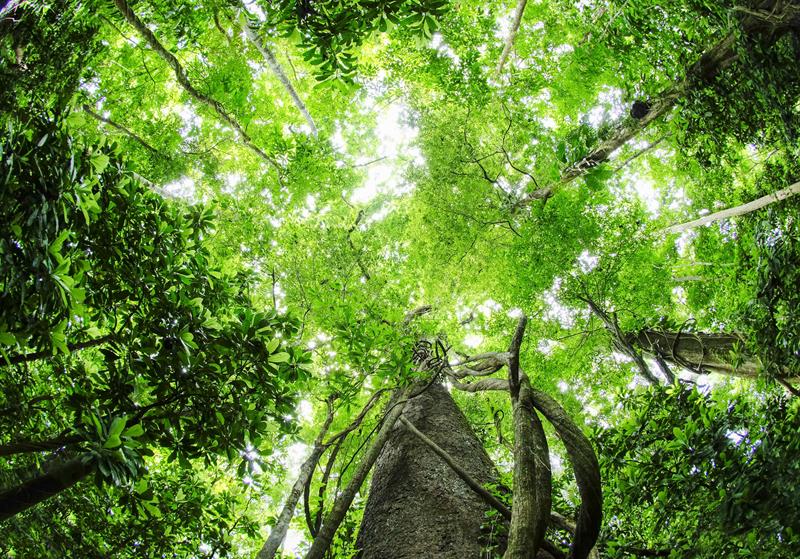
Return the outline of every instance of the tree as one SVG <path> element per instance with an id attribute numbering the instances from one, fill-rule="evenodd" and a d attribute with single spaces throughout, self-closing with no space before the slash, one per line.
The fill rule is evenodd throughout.
<path id="1" fill-rule="evenodd" d="M 218 0 L 7 2 L 0 10 L 0 460 L 1 554 L 20 557 L 353 557 L 643 557 L 795 556 L 798 539 L 794 484 L 798 352 L 797 197 L 788 195 L 799 174 L 798 2 L 770 0 L 640 0 L 517 2 L 449 2 L 436 0 L 223 2 Z"/>

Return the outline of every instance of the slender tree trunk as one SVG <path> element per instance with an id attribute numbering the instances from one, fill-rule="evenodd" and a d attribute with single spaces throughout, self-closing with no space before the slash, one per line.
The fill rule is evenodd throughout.
<path id="1" fill-rule="evenodd" d="M 302 465 L 298 476 L 292 488 L 275 525 L 272 529 L 267 540 L 257 555 L 257 559 L 273 559 L 278 549 L 284 540 L 299 500 L 308 481 L 312 476 L 320 457 L 324 451 L 323 440 L 326 435 L 334 416 L 332 405 L 329 403 L 328 413 L 324 423 L 313 445 L 310 455 Z"/>
<path id="2" fill-rule="evenodd" d="M 731 32 L 709 49 L 687 70 L 685 78 L 663 91 L 650 102 L 650 110 L 640 119 L 627 118 L 620 122 L 607 139 L 602 142 L 583 159 L 564 169 L 559 181 L 534 191 L 520 201 L 517 206 L 524 206 L 535 200 L 544 200 L 552 196 L 557 189 L 571 182 L 592 168 L 607 161 L 612 153 L 637 135 L 654 121 L 668 113 L 680 99 L 684 98 L 694 88 L 708 84 L 723 70 L 737 60 L 736 43 L 736 34 Z M 745 14 L 740 22 L 743 33 L 754 39 L 764 39 L 773 43 L 780 35 L 800 25 L 800 11 L 796 5 L 782 0 L 766 0 L 753 10 L 737 10 Z"/>
<path id="3" fill-rule="evenodd" d="M 782 190 L 767 195 L 745 204 L 710 214 L 695 220 L 684 223 L 671 226 L 662 230 L 661 233 L 666 234 L 680 233 L 693 228 L 717 221 L 746 214 L 800 193 L 800 182 L 797 182 Z"/>
<path id="4" fill-rule="evenodd" d="M 666 332 L 654 330 L 644 330 L 627 334 L 626 339 L 646 354 L 655 357 L 659 357 L 671 364 L 683 367 L 696 372 L 709 373 L 717 373 L 747 377 L 755 377 L 760 364 L 757 357 L 744 352 L 744 340 L 736 334 L 724 333 L 678 332 Z M 738 356 L 739 363 L 735 362 L 734 355 Z"/>
<path id="5" fill-rule="evenodd" d="M 511 28 L 505 42 L 503 51 L 498 62 L 496 72 L 500 74 L 513 46 L 516 36 L 518 32 L 527 2 L 527 0 L 518 0 Z"/>
<path id="6" fill-rule="evenodd" d="M 417 436 L 399 424 L 393 430 L 375 468 L 357 543 L 362 550 L 361 559 L 447 559 L 480 558 L 481 527 L 488 506 L 448 464 Z M 403 416 L 429 439 L 455 459 L 472 478 L 483 485 L 496 477 L 492 463 L 464 416 L 443 386 L 434 384 L 407 404 Z"/>
<path id="7" fill-rule="evenodd" d="M 19 485 L 0 492 L 0 521 L 5 520 L 71 487 L 95 471 L 95 465 L 92 461 L 86 462 L 79 455 L 79 457 L 57 464 L 35 477 Z"/>
<path id="8" fill-rule="evenodd" d="M 286 75 L 278 61 L 269 49 L 264 41 L 260 40 L 254 31 L 250 26 L 246 14 L 246 8 L 243 2 L 242 9 L 245 10 L 240 17 L 240 22 L 242 29 L 250 42 L 255 46 L 267 63 L 272 71 L 277 77 L 308 124 L 314 137 L 318 137 L 318 131 L 314 121 L 304 103 Z"/>

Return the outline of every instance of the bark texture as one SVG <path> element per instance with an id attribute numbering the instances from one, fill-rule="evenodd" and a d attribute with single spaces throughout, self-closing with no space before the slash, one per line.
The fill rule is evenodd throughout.
<path id="1" fill-rule="evenodd" d="M 641 349 L 644 353 L 655 357 L 659 357 L 668 362 L 699 373 L 717 373 L 755 378 L 759 365 L 758 358 L 738 351 L 742 361 L 734 366 L 732 358 L 732 353 L 737 344 L 742 348 L 745 342 L 739 335 L 727 333 L 678 332 L 666 332 L 655 330 L 643 330 L 636 333 L 628 334 L 627 338 L 630 343 Z"/>
<path id="2" fill-rule="evenodd" d="M 376 464 L 357 544 L 362 550 L 361 559 L 468 559 L 481 557 L 481 528 L 488 505 L 420 438 L 399 423 L 395 427 Z M 408 402 L 402 416 L 456 460 L 472 478 L 483 484 L 494 480 L 494 468 L 481 443 L 474 434 L 464 416 L 443 386 L 435 383 L 421 394 Z"/>

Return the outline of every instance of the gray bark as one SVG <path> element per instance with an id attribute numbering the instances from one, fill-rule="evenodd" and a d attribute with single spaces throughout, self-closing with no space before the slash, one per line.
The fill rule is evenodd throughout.
<path id="1" fill-rule="evenodd" d="M 756 377 L 760 363 L 756 357 L 739 351 L 741 362 L 734 365 L 732 357 L 737 344 L 741 349 L 744 345 L 744 341 L 738 334 L 690 332 L 666 332 L 655 330 L 643 330 L 626 336 L 627 341 L 649 356 L 659 357 L 667 362 L 698 373 L 716 373 L 748 377 Z"/>
<path id="2" fill-rule="evenodd" d="M 334 417 L 333 408 L 329 402 L 328 413 L 321 429 L 315 441 L 310 455 L 302 465 L 298 476 L 287 498 L 281 513 L 267 540 L 257 555 L 257 559 L 273 559 L 275 555 L 285 538 L 296 507 L 305 486 L 312 476 L 320 457 L 324 451 L 323 440 Z"/>
<path id="3" fill-rule="evenodd" d="M 358 547 L 362 550 L 361 559 L 467 559 L 481 557 L 481 529 L 488 506 L 429 446 L 399 423 L 393 430 L 377 462 L 357 542 Z M 457 459 L 461 467 L 478 483 L 485 484 L 495 479 L 494 468 L 481 443 L 474 434 L 464 416 L 443 386 L 434 384 L 408 403 L 402 416 L 451 456 Z"/>

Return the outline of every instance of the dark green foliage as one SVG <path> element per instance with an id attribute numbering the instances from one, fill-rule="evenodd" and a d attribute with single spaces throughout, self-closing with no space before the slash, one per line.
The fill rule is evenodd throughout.
<path id="1" fill-rule="evenodd" d="M 72 0 L 58 0 L 54 2 L 17 2 L 12 0 L 3 7 L 4 12 L 0 22 L 0 111 L 6 111 L 16 108 L 23 111 L 32 106 L 49 106 L 64 110 L 77 86 L 84 67 L 101 48 L 96 36 L 98 23 L 92 13 L 92 3 Z"/>
<path id="2" fill-rule="evenodd" d="M 447 8 L 447 0 L 368 0 L 355 2 L 338 0 L 315 1 L 307 0 L 282 0 L 261 3 L 267 18 L 266 24 L 269 29 L 275 29 L 279 34 L 297 39 L 305 60 L 318 68 L 318 81 L 334 78 L 351 81 L 356 74 L 357 55 L 353 52 L 375 31 L 386 32 L 391 26 L 400 25 L 428 38 L 438 28 L 437 19 L 443 15 Z"/>
<path id="3" fill-rule="evenodd" d="M 800 549 L 800 492 L 795 481 L 800 471 L 800 444 L 796 436 L 800 422 L 797 401 L 787 402 L 783 396 L 770 395 L 754 402 L 741 397 L 733 399 L 720 395 L 710 396 L 677 385 L 672 387 L 656 387 L 623 400 L 623 413 L 627 416 L 617 427 L 601 432 L 597 438 L 606 488 L 610 489 L 606 499 L 606 516 L 611 519 L 613 534 L 609 534 L 607 545 L 610 557 L 626 557 L 614 549 L 623 542 L 642 542 L 641 547 L 673 550 L 671 557 L 796 557 Z"/>
<path id="4" fill-rule="evenodd" d="M 756 347 L 760 348 L 762 360 L 767 373 L 776 376 L 795 376 L 800 369 L 800 285 L 800 273 L 797 266 L 800 261 L 800 225 L 798 221 L 798 204 L 789 202 L 786 206 L 772 210 L 757 224 L 755 238 L 759 251 L 757 297 L 749 307 L 746 318 L 747 324 L 752 330 Z"/>
<path id="5" fill-rule="evenodd" d="M 248 294 L 248 277 L 216 262 L 205 241 L 214 228 L 212 213 L 202 206 L 186 207 L 165 201 L 131 177 L 113 145 L 85 146 L 65 133 L 63 120 L 57 116 L 25 123 L 9 118 L 2 146 L 0 258 L 3 262 L 0 344 L 5 362 L 1 366 L 2 454 L 17 454 L 7 465 L 12 468 L 30 468 L 46 455 L 29 454 L 34 450 L 88 451 L 106 479 L 126 488 L 142 473 L 142 458 L 160 446 L 186 467 L 190 458 L 226 455 L 233 461 L 249 443 L 258 448 L 276 420 L 292 431 L 286 415 L 294 409 L 293 385 L 306 375 L 298 366 L 308 362 L 308 354 L 286 342 L 298 332 L 298 322 L 272 312 L 257 312 Z M 12 485 L 18 473 L 5 472 L 4 486 Z"/>

